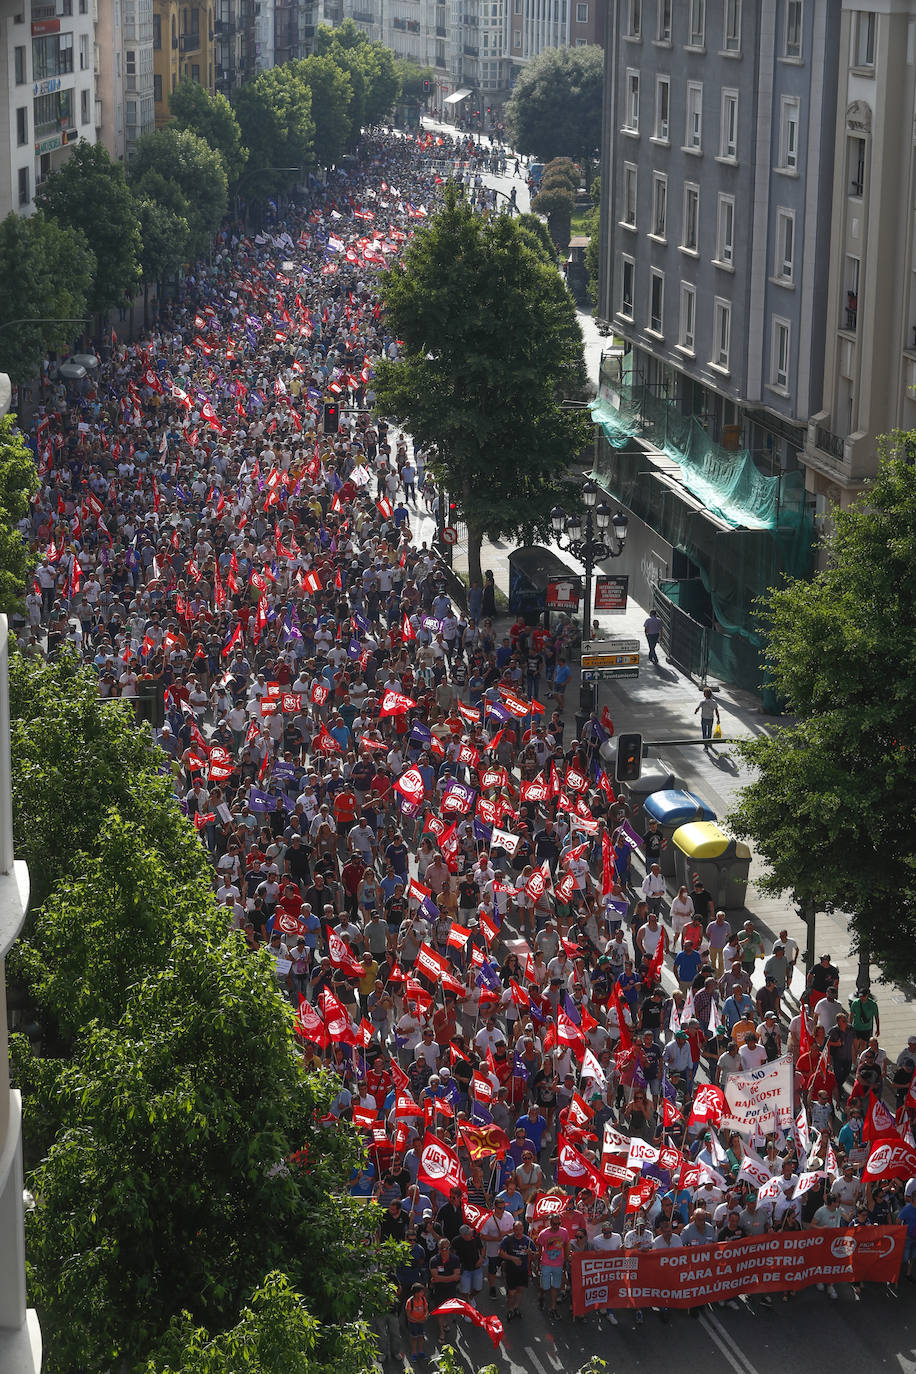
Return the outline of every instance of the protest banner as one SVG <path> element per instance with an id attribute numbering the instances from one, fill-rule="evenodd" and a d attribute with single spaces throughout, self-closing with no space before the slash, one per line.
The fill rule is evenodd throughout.
<path id="1" fill-rule="evenodd" d="M 737 1131 L 747 1136 L 762 1135 L 769 1131 L 793 1126 L 794 1116 L 792 1064 L 791 1056 L 786 1055 L 754 1070 L 729 1075 L 725 1087 L 725 1106 L 721 1121 L 722 1129 Z"/>
<path id="2" fill-rule="evenodd" d="M 756 1294 L 799 1290 L 816 1283 L 895 1282 L 899 1272 L 905 1235 L 905 1226 L 826 1229 L 764 1234 L 735 1241 L 661 1252 L 649 1251 L 585 1252 L 571 1255 L 573 1315 L 582 1316 L 591 1311 L 623 1307 L 640 1308 L 649 1306 L 683 1308 L 730 1299 L 749 1290 Z"/>

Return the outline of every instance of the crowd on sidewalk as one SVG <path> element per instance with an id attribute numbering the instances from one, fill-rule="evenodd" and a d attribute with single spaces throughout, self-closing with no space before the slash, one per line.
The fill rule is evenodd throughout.
<path id="1" fill-rule="evenodd" d="M 423 455 L 400 430 L 371 414 L 374 364 L 399 355 L 377 298 L 376 279 L 435 205 L 442 181 L 434 165 L 468 147 L 378 133 L 365 141 L 358 170 L 333 174 L 265 234 L 227 232 L 150 334 L 135 346 L 118 346 L 93 391 L 66 414 L 40 417 L 33 438 L 43 484 L 23 530 L 40 558 L 19 638 L 25 652 L 54 654 L 68 644 L 98 671 L 100 693 L 164 711 L 156 736 L 182 804 L 213 859 L 215 898 L 249 950 L 265 950 L 298 1018 L 305 1066 L 330 1065 L 340 1077 L 329 1129 L 348 1121 L 366 1133 L 367 1158 L 352 1191 L 382 1205 L 381 1233 L 406 1242 L 396 1307 L 381 1332 L 392 1355 L 400 1355 L 403 1318 L 414 1358 L 424 1359 L 427 1318 L 475 1314 L 485 1290 L 513 1321 L 530 1282 L 554 1317 L 575 1250 L 671 1248 L 806 1226 L 905 1224 L 909 1269 L 916 1246 L 916 1170 L 867 1176 L 874 1142 L 893 1139 L 914 1156 L 916 1036 L 893 1064 L 881 1050 L 879 1009 L 865 987 L 844 1005 L 829 954 L 808 974 L 806 1005 L 788 1018 L 783 995 L 799 952 L 785 931 L 768 951 L 751 923 L 735 931 L 699 881 L 669 896 L 659 868 L 663 838 L 653 824 L 639 830 L 600 758 L 611 721 L 594 717 L 571 739 L 562 712 L 569 673 L 563 632 L 497 622 L 493 580 L 469 588 L 466 613 L 451 600 L 432 552 L 413 538 L 410 521 L 439 500 Z M 794 1065 L 794 1101 L 758 1135 L 725 1131 L 727 1081 L 788 1056 Z M 886 1083 L 896 1092 L 896 1117 L 881 1098 Z"/>

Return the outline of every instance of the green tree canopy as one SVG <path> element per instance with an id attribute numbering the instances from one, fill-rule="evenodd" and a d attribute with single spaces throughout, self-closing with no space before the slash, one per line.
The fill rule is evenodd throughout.
<path id="1" fill-rule="evenodd" d="M 184 214 L 144 191 L 134 197 L 142 238 L 141 269 L 144 282 L 160 281 L 174 273 L 188 260 L 189 226 Z M 152 181 L 148 178 L 146 184 L 151 187 Z"/>
<path id="2" fill-rule="evenodd" d="M 87 302 L 95 270 L 95 258 L 82 231 L 59 224 L 39 211 L 27 218 L 11 213 L 0 224 L 0 280 L 4 281 L 0 298 L 0 370 L 7 372 L 14 382 L 24 383 L 36 375 L 48 350 L 65 351 L 82 330 L 79 317 L 86 317 Z M 46 321 L 32 324 L 7 323 L 26 319 Z"/>
<path id="3" fill-rule="evenodd" d="M 297 75 L 291 63 L 264 71 L 241 88 L 236 97 L 235 108 L 244 141 L 249 150 L 249 172 L 242 181 L 247 193 L 265 193 L 271 189 L 292 187 L 301 171 L 313 166 L 315 123 L 312 115 L 311 90 Z M 280 168 L 296 168 L 297 172 L 273 170 Z"/>
<path id="4" fill-rule="evenodd" d="M 354 103 L 351 113 L 351 144 L 357 143 L 362 125 L 374 125 L 386 118 L 393 108 L 400 90 L 400 80 L 393 53 L 382 44 L 370 41 L 357 27 L 350 18 L 338 27 L 319 26 L 316 36 L 315 52 L 330 56 L 350 74 L 354 92 Z"/>
<path id="5" fill-rule="evenodd" d="M 523 67 L 505 110 L 507 136 L 512 146 L 522 153 L 547 161 L 560 156 L 591 159 L 600 146 L 604 71 L 604 53 L 598 45 L 587 45 L 580 47 L 548 48 Z"/>
<path id="6" fill-rule="evenodd" d="M 192 258 L 203 256 L 207 251 L 211 236 L 219 226 L 227 209 L 227 178 L 222 156 L 199 135 L 187 129 L 167 126 L 141 137 L 136 143 L 130 170 L 131 184 L 136 194 L 145 194 L 163 204 L 177 217 L 185 220 L 188 226 L 187 251 Z"/>
<path id="7" fill-rule="evenodd" d="M 401 359 L 381 364 L 375 381 L 379 411 L 403 419 L 418 443 L 436 447 L 432 465 L 468 526 L 470 575 L 480 578 L 480 544 L 484 535 L 507 536 L 549 529 L 549 511 L 559 499 L 570 508 L 576 505 L 575 487 L 564 478 L 567 467 L 588 440 L 590 421 L 578 411 L 563 408 L 564 397 L 578 390 L 585 379 L 582 338 L 571 297 L 556 270 L 531 240 L 530 232 L 505 215 L 489 219 L 476 215 L 453 187 L 448 189 L 445 205 L 411 241 L 403 265 L 388 272 L 382 284 L 387 324 L 404 344 Z"/>
<path id="8" fill-rule="evenodd" d="M 37 488 L 38 480 L 33 457 L 11 415 L 0 418 L 0 611 L 7 613 L 22 609 L 26 578 L 30 565 L 28 549 L 16 525 L 28 514 L 30 497 Z"/>
<path id="9" fill-rule="evenodd" d="M 61 168 L 48 176 L 36 192 L 36 204 L 63 227 L 79 230 L 95 255 L 96 268 L 88 302 L 91 311 L 104 312 L 123 301 L 126 292 L 132 297 L 139 286 L 141 242 L 135 204 L 128 188 L 121 165 L 112 161 L 102 144 L 78 143 Z"/>
<path id="10" fill-rule="evenodd" d="M 228 183 L 234 186 L 247 163 L 248 152 L 242 143 L 241 132 L 235 112 L 226 97 L 220 91 L 212 94 L 198 82 L 189 79 L 181 81 L 169 97 L 169 106 L 177 127 L 189 130 L 202 138 L 221 155 Z"/>
<path id="11" fill-rule="evenodd" d="M 424 83 L 429 82 L 429 92 L 434 88 L 435 78 L 435 70 L 406 59 L 395 59 L 395 67 L 400 85 L 399 98 L 424 103 L 429 94 L 424 88 Z"/>
<path id="12" fill-rule="evenodd" d="M 796 719 L 742 747 L 757 776 L 743 791 L 730 821 L 737 833 L 752 839 L 768 865 L 767 889 L 790 894 L 819 910 L 832 907 L 849 915 L 855 943 L 891 980 L 916 978 L 916 841 L 900 818 L 916 814 L 916 719 L 912 706 L 916 673 L 916 470 L 909 462 L 887 458 L 859 500 L 834 514 L 835 530 L 827 545 L 827 566 L 810 581 L 793 581 L 767 595 L 761 613 L 766 635 L 764 663 L 770 681 Z M 885 451 L 902 453 L 904 436 L 891 436 Z"/>
<path id="13" fill-rule="evenodd" d="M 293 64 L 296 76 L 307 85 L 311 92 L 311 108 L 314 113 L 315 126 L 314 143 L 315 156 L 319 165 L 325 168 L 333 166 L 346 151 L 350 132 L 350 107 L 353 96 L 353 87 L 347 70 L 331 56 L 312 56 Z"/>

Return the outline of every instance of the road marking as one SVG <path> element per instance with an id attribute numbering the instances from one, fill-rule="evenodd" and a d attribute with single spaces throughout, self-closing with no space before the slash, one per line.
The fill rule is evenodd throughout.
<path id="1" fill-rule="evenodd" d="M 758 1374 L 755 1368 L 731 1337 L 717 1317 L 709 1312 L 703 1312 L 698 1320 L 736 1374 Z"/>
<path id="2" fill-rule="evenodd" d="M 531 1347 L 527 1345 L 524 1349 L 530 1363 L 538 1374 L 546 1374 L 546 1370 L 538 1357 Z"/>

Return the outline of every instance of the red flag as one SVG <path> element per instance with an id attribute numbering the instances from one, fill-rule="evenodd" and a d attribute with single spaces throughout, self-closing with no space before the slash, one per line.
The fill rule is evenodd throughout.
<path id="1" fill-rule="evenodd" d="M 365 971 L 360 962 L 356 960 L 345 941 L 340 938 L 330 927 L 326 927 L 330 962 L 334 968 L 345 973 L 349 977 L 362 977 Z"/>
<path id="2" fill-rule="evenodd" d="M 222 657 L 227 658 L 236 646 L 242 644 L 243 640 L 241 626 L 238 622 L 231 636 L 222 650 Z"/>
<path id="3" fill-rule="evenodd" d="M 708 1084 L 699 1087 L 695 1093 L 687 1125 L 688 1133 L 692 1125 L 698 1124 L 702 1125 L 711 1124 L 715 1127 L 719 1127 L 725 1108 L 725 1095 L 721 1088 Z"/>
<path id="4" fill-rule="evenodd" d="M 311 1006 L 303 995 L 299 993 L 298 1019 L 299 1025 L 299 1032 L 305 1039 L 324 1049 L 329 1043 L 328 1033 L 323 1021 L 315 1009 Z"/>
<path id="5" fill-rule="evenodd" d="M 393 715 L 406 713 L 417 705 L 416 701 L 405 695 L 392 690 L 388 690 L 384 693 L 379 713 L 379 719 Z"/>
<path id="6" fill-rule="evenodd" d="M 894 1117 L 884 1103 L 872 1093 L 870 1103 L 863 1122 L 862 1139 L 870 1143 L 890 1137 L 897 1140 L 899 1136 Z"/>
<path id="7" fill-rule="evenodd" d="M 355 1045 L 359 1044 L 358 1038 L 354 1035 L 350 1020 L 345 1009 L 339 1000 L 327 987 L 321 989 L 319 997 L 320 1007 L 330 1040 Z"/>
<path id="8" fill-rule="evenodd" d="M 431 1132 L 426 1132 L 421 1150 L 418 1182 L 427 1184 L 446 1196 L 454 1188 L 459 1189 L 463 1196 L 467 1196 L 467 1183 L 457 1155 L 452 1149 Z"/>
<path id="9" fill-rule="evenodd" d="M 401 629 L 402 639 L 406 642 L 415 640 L 417 636 L 409 616 L 405 611 L 403 616 Z"/>
<path id="10" fill-rule="evenodd" d="M 503 1130 L 495 1124 L 479 1125 L 467 1123 L 461 1126 L 460 1131 L 463 1142 L 472 1160 L 476 1161 L 493 1156 L 504 1157 L 510 1147 L 509 1138 Z"/>
<path id="11" fill-rule="evenodd" d="M 882 1139 L 876 1143 L 870 1153 L 865 1165 L 862 1176 L 864 1181 L 871 1182 L 879 1179 L 894 1178 L 906 1180 L 916 1175 L 916 1149 L 901 1140 Z"/>
<path id="12" fill-rule="evenodd" d="M 590 1161 L 563 1138 L 558 1137 L 558 1156 L 557 1181 L 559 1185 L 591 1189 L 598 1197 L 606 1191 L 606 1183 L 603 1177 Z"/>
<path id="13" fill-rule="evenodd" d="M 465 1317 L 477 1326 L 486 1331 L 495 1347 L 498 1347 L 503 1338 L 504 1328 L 500 1318 L 493 1315 L 485 1316 L 468 1302 L 458 1298 L 449 1298 L 433 1311 L 433 1315 L 449 1313 L 454 1313 Z"/>

